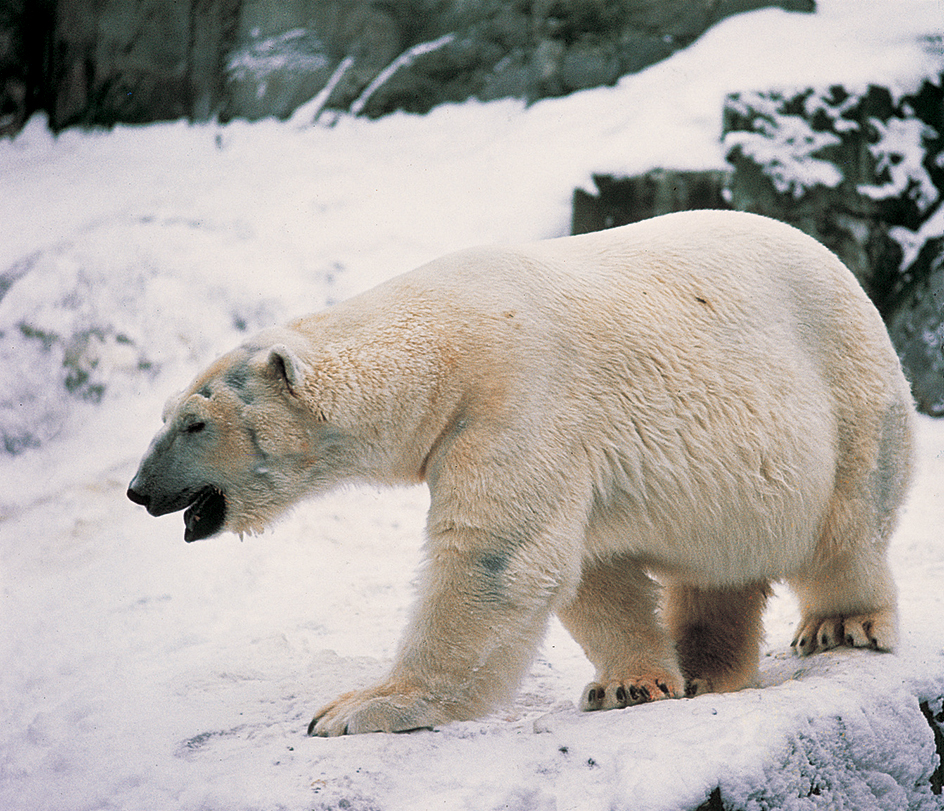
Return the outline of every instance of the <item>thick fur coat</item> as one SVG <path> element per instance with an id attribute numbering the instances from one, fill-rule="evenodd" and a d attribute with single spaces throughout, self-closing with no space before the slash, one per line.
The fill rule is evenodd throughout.
<path id="1" fill-rule="evenodd" d="M 432 495 L 419 597 L 389 677 L 372 688 L 345 694 L 317 712 L 309 731 L 319 735 L 418 728 L 478 716 L 512 694 L 533 656 L 551 613 L 555 611 L 598 669 L 580 700 L 583 709 L 606 709 L 677 695 L 741 688 L 756 676 L 762 614 L 771 581 L 786 579 L 798 594 L 802 616 L 793 645 L 801 655 L 840 645 L 890 650 L 896 642 L 896 595 L 885 552 L 910 478 L 913 412 L 909 389 L 880 317 L 848 270 L 825 248 L 793 228 L 758 216 L 728 212 L 687 212 L 593 234 L 512 247 L 477 248 L 444 257 L 326 311 L 264 332 L 217 361 L 168 405 L 159 431 L 128 491 L 155 516 L 184 508 L 188 541 L 225 531 L 257 532 L 297 501 L 343 481 L 426 482 Z"/>

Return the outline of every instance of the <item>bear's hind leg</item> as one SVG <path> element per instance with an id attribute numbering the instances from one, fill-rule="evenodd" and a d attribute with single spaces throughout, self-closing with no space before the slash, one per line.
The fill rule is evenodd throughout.
<path id="1" fill-rule="evenodd" d="M 579 707 L 584 711 L 623 707 L 682 694 L 683 683 L 671 642 L 658 620 L 658 586 L 633 559 L 617 557 L 585 563 L 577 591 L 572 601 L 556 611 L 562 623 L 581 646 L 596 669 L 595 680 L 584 687 Z"/>
<path id="2" fill-rule="evenodd" d="M 667 588 L 666 621 L 670 632 L 675 639 L 679 662 L 686 682 L 685 693 L 690 696 L 708 692 L 725 692 L 738 690 L 748 685 L 756 678 L 760 643 L 763 635 L 762 616 L 770 590 L 766 583 L 719 589 L 704 589 L 675 582 Z"/>
<path id="3" fill-rule="evenodd" d="M 836 484 L 813 560 L 788 579 L 800 602 L 802 618 L 792 645 L 797 654 L 806 655 L 843 645 L 889 651 L 897 644 L 897 593 L 885 553 L 911 478 L 913 447 L 912 410 L 903 392 L 900 401 L 889 406 L 879 420 L 868 421 L 862 413 L 844 425 L 842 451 L 835 479 Z"/>

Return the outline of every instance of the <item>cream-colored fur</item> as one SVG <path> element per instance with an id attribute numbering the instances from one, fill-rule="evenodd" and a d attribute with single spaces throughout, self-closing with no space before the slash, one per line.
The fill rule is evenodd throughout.
<path id="1" fill-rule="evenodd" d="M 737 690 L 755 677 L 763 607 L 771 580 L 787 579 L 799 594 L 803 615 L 794 645 L 801 655 L 840 644 L 888 650 L 896 643 L 896 595 L 884 553 L 910 477 L 912 410 L 909 390 L 880 318 L 847 269 L 828 251 L 793 228 L 749 214 L 693 211 L 588 235 L 508 248 L 482 248 L 449 255 L 328 310 L 261 334 L 208 368 L 169 408 L 128 494 L 156 515 L 188 506 L 187 537 L 259 530 L 300 498 L 346 480 L 428 483 L 431 498 L 421 592 L 389 677 L 376 687 L 345 694 L 317 712 L 309 731 L 319 735 L 417 728 L 480 715 L 511 695 L 531 661 L 551 613 L 556 612 L 598 669 L 580 702 L 584 709 L 608 708 L 704 690 Z M 664 609 L 652 574 L 667 584 Z"/>

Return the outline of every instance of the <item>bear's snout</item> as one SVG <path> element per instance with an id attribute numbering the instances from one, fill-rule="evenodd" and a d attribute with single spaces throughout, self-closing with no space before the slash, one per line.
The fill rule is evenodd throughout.
<path id="1" fill-rule="evenodd" d="M 204 488 L 200 486 L 194 486 L 170 492 L 161 487 L 154 484 L 154 482 L 139 475 L 132 480 L 127 490 L 127 497 L 134 503 L 145 507 L 150 515 L 157 517 L 185 509 L 193 503 Z"/>
<path id="2" fill-rule="evenodd" d="M 135 490 L 133 486 L 129 486 L 126 494 L 129 499 L 136 504 L 143 506 L 148 510 L 150 502 L 150 497 Z"/>

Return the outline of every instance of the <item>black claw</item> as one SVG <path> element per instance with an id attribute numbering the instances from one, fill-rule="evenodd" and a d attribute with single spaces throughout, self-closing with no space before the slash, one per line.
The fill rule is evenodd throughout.
<path id="1" fill-rule="evenodd" d="M 665 695 L 669 695 L 670 693 L 668 686 L 664 683 L 660 682 L 656 682 L 658 687 Z"/>
<path id="2" fill-rule="evenodd" d="M 616 691 L 616 698 L 617 702 L 624 706 L 626 705 L 627 701 L 627 696 L 625 688 L 623 686 L 619 686 Z"/>
<path id="3" fill-rule="evenodd" d="M 317 720 L 317 718 L 313 718 L 309 725 L 308 724 L 307 733 L 311 737 L 313 735 Z"/>
<path id="4" fill-rule="evenodd" d="M 648 690 L 645 686 L 636 686 L 634 685 L 629 688 L 631 703 L 636 704 L 645 702 L 650 700 L 650 694 Z"/>

